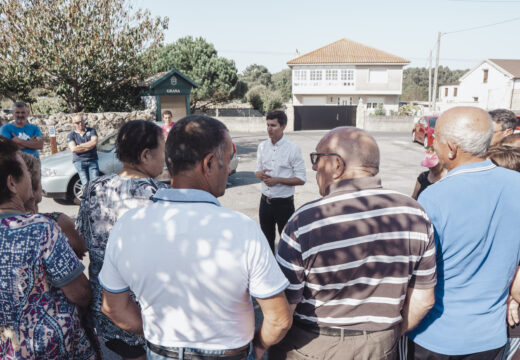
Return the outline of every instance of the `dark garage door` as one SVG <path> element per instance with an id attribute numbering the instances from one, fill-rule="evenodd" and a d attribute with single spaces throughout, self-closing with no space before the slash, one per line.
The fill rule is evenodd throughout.
<path id="1" fill-rule="evenodd" d="M 294 130 L 307 130 L 330 129 L 340 126 L 356 126 L 356 112 L 357 106 L 353 105 L 349 106 L 294 106 Z"/>

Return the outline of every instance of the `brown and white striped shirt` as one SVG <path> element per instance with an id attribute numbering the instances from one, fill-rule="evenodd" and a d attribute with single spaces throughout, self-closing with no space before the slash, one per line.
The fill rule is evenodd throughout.
<path id="1" fill-rule="evenodd" d="M 398 192 L 383 189 L 378 176 L 345 180 L 331 185 L 327 196 L 306 204 L 296 211 L 285 228 L 279 245 L 277 259 L 283 271 L 291 284 L 285 291 L 290 304 L 298 304 L 294 315 L 301 320 L 319 325 L 361 330 L 386 330 L 402 322 L 401 312 L 408 288 L 427 289 L 436 285 L 436 261 L 433 228 L 425 212 L 415 200 Z"/>

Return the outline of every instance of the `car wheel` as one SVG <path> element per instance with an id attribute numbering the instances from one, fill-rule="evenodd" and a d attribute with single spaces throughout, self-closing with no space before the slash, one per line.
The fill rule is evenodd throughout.
<path id="1" fill-rule="evenodd" d="M 423 146 L 425 147 L 423 148 L 428 148 L 428 138 L 427 134 L 425 134 Z"/>
<path id="2" fill-rule="evenodd" d="M 78 205 L 80 204 L 82 195 L 83 195 L 82 189 L 82 185 L 80 180 L 79 175 L 76 174 L 71 180 L 69 183 L 67 193 L 67 198 L 75 204 Z"/>
<path id="3" fill-rule="evenodd" d="M 414 143 L 418 140 L 416 140 L 416 135 L 415 131 L 412 131 L 412 143 Z"/>

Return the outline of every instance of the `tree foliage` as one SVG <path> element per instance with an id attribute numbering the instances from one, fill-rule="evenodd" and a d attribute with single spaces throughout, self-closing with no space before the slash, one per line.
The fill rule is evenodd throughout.
<path id="1" fill-rule="evenodd" d="M 245 91 L 242 84 L 238 84 L 238 79 L 237 70 L 234 61 L 223 57 L 219 57 L 217 52 L 213 44 L 209 43 L 202 37 L 195 38 L 188 36 L 183 38 L 178 39 L 175 43 L 167 45 L 156 50 L 156 59 L 153 63 L 150 69 L 152 73 L 164 71 L 169 71 L 173 67 L 180 71 L 197 83 L 198 87 L 193 89 L 191 95 L 191 108 L 192 112 L 199 109 L 204 110 L 210 105 L 227 101 L 231 99 L 237 86 L 241 87 L 237 90 L 242 96 Z"/>
<path id="2" fill-rule="evenodd" d="M 427 68 L 408 68 L 403 71 L 403 90 L 401 100 L 409 101 L 413 100 L 420 101 L 428 101 L 428 95 L 429 73 Z M 469 70 L 451 70 L 447 67 L 439 66 L 438 73 L 438 84 L 458 82 L 460 77 Z M 432 88 L 433 86 L 433 78 L 434 72 L 432 68 Z"/>
<path id="3" fill-rule="evenodd" d="M 156 46 L 163 40 L 163 30 L 167 28 L 168 19 L 152 18 L 149 11 L 134 10 L 125 0 L 0 0 L 0 94 L 13 99 L 31 100 L 29 94 L 30 89 L 40 87 L 52 90 L 65 101 L 70 111 L 122 110 L 131 107 L 138 99 L 136 87 L 138 79 L 142 77 L 148 58 L 140 56 L 146 48 Z"/>
<path id="4" fill-rule="evenodd" d="M 247 66 L 244 70 L 240 78 L 251 88 L 257 85 L 262 85 L 268 87 L 271 83 L 271 74 L 266 66 L 255 64 Z"/>

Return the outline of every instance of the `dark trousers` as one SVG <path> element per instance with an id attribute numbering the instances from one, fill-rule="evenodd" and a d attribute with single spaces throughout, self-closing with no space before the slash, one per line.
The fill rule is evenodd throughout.
<path id="1" fill-rule="evenodd" d="M 463 355 L 447 355 L 436 353 L 425 348 L 415 343 L 410 339 L 408 341 L 408 360 L 496 360 L 501 359 L 505 348 L 505 346 L 499 347 L 501 348 L 476 353 Z"/>
<path id="2" fill-rule="evenodd" d="M 288 220 L 295 211 L 293 196 L 286 198 L 268 198 L 264 195 L 262 195 L 259 208 L 259 214 L 260 226 L 274 254 L 274 249 L 276 234 L 276 225 L 278 228 L 278 232 L 280 235 Z"/>

